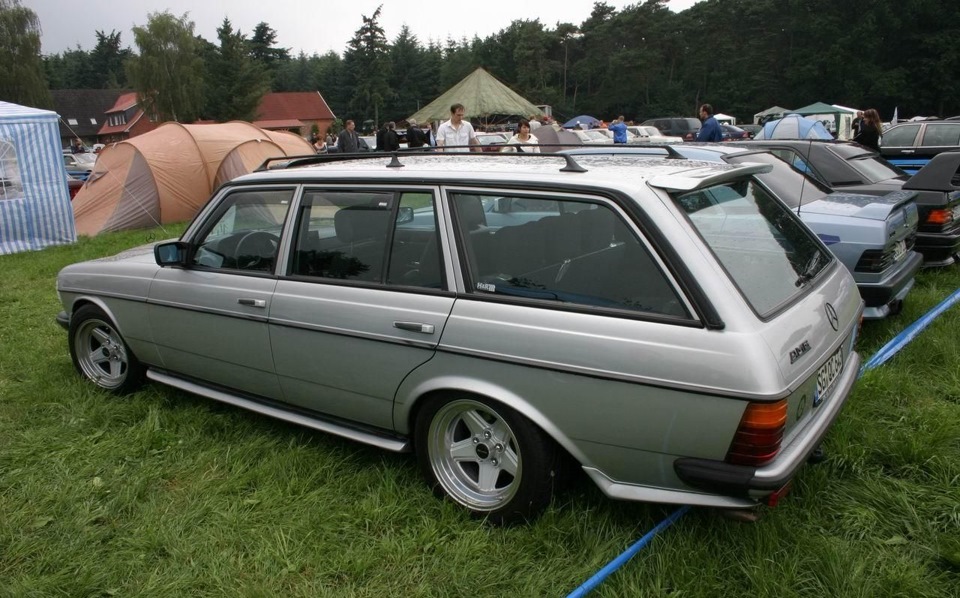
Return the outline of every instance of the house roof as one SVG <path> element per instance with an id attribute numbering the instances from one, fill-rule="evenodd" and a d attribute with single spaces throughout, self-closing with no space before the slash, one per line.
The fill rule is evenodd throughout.
<path id="1" fill-rule="evenodd" d="M 332 120 L 336 118 L 319 92 L 278 92 L 265 94 L 262 99 L 258 108 L 258 121 L 287 121 L 296 120 L 305 121 Z"/>
<path id="2" fill-rule="evenodd" d="M 263 129 L 274 130 L 280 129 L 299 128 L 305 125 L 300 119 L 282 119 L 280 120 L 258 120 L 251 123 L 255 126 Z"/>
<path id="3" fill-rule="evenodd" d="M 71 90 L 52 90 L 54 109 L 62 117 L 59 125 L 61 138 L 80 137 L 92 137 L 96 135 L 105 121 L 105 114 L 127 90 L 109 89 L 73 89 Z"/>
<path id="4" fill-rule="evenodd" d="M 124 111 L 137 105 L 138 101 L 136 92 L 127 92 L 118 97 L 112 107 L 105 111 L 106 113 L 119 112 Z"/>

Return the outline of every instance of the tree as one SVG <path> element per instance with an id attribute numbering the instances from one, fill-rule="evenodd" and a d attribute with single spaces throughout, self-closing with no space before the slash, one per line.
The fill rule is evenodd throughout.
<path id="1" fill-rule="evenodd" d="M 124 88 L 127 84 L 124 63 L 132 57 L 132 52 L 129 48 L 121 49 L 120 44 L 120 33 L 114 30 L 107 34 L 97 29 L 96 33 L 97 43 L 89 57 L 90 74 L 89 87 L 102 89 L 109 88 Z"/>
<path id="2" fill-rule="evenodd" d="M 411 33 L 408 27 L 404 25 L 390 48 L 389 54 L 392 67 L 392 75 L 390 79 L 390 86 L 395 92 L 395 99 L 388 111 L 388 118 L 399 120 L 409 116 L 434 98 L 424 92 L 425 84 L 432 75 L 426 62 L 424 50 L 420 46 L 416 36 Z"/>
<path id="3" fill-rule="evenodd" d="M 270 80 L 264 67 L 250 57 L 246 38 L 240 31 L 234 32 L 229 19 L 224 18 L 221 27 L 217 29 L 220 46 L 214 50 L 212 58 L 207 64 L 207 75 L 205 116 L 221 122 L 232 120 L 255 120 L 257 107 L 263 96 L 270 88 Z"/>
<path id="4" fill-rule="evenodd" d="M 275 48 L 277 33 L 265 22 L 260 22 L 255 27 L 249 43 L 250 55 L 253 60 L 263 66 L 270 76 L 271 82 L 277 78 L 277 72 L 281 65 L 288 63 L 291 59 L 288 48 Z"/>
<path id="5" fill-rule="evenodd" d="M 394 94 L 388 84 L 390 65 L 387 52 L 388 46 L 384 31 L 378 21 L 382 8 L 381 4 L 370 18 L 362 14 L 362 24 L 348 43 L 348 48 L 344 56 L 344 60 L 348 85 L 353 89 L 353 97 L 350 102 L 350 110 L 359 116 L 353 120 L 361 121 L 372 119 L 375 127 L 379 125 L 381 111 L 387 99 Z"/>
<path id="6" fill-rule="evenodd" d="M 0 99 L 11 102 L 30 106 L 48 108 L 53 106 L 52 97 L 47 86 L 44 69 L 40 54 L 41 45 L 40 36 L 41 31 L 39 19 L 33 11 L 20 5 L 19 0 L 0 0 Z"/>
<path id="7" fill-rule="evenodd" d="M 127 63 L 128 79 L 136 90 L 144 111 L 162 120 L 189 122 L 196 120 L 203 103 L 203 61 L 199 54 L 198 44 L 193 34 L 194 23 L 188 20 L 187 13 L 178 18 L 167 12 L 149 14 L 146 27 L 133 27 L 135 42 L 141 52 Z"/>

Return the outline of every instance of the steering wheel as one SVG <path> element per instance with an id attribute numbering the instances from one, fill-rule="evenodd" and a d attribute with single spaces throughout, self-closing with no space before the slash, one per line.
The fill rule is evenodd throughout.
<path id="1" fill-rule="evenodd" d="M 263 231 L 251 231 L 242 236 L 236 247 L 237 268 L 246 270 L 257 269 L 264 269 L 263 266 L 268 266 L 276 254 L 279 243 L 279 237 L 271 233 Z"/>

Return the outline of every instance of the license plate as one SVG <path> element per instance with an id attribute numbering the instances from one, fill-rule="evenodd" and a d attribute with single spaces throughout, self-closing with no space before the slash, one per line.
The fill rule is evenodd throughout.
<path id="1" fill-rule="evenodd" d="M 900 240 L 895 244 L 894 249 L 894 262 L 898 262 L 903 258 L 907 251 L 906 244 L 906 240 Z"/>
<path id="2" fill-rule="evenodd" d="M 843 356 L 842 347 L 836 350 L 821 367 L 817 374 L 817 379 L 816 392 L 813 402 L 814 407 L 818 406 L 832 389 L 843 369 Z"/>

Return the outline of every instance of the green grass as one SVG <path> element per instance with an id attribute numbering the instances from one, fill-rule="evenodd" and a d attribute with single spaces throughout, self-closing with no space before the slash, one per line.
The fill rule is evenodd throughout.
<path id="1" fill-rule="evenodd" d="M 420 479 L 412 456 L 388 453 L 285 424 L 153 384 L 124 399 L 108 396 L 82 381 L 71 366 L 64 332 L 53 322 L 59 308 L 54 281 L 60 267 L 180 233 L 182 227 L 84 237 L 78 244 L 0 258 L 0 596 L 561 596 L 574 589 L 670 513 L 675 507 L 610 501 L 583 478 L 575 481 L 537 523 L 500 530 L 472 520 L 452 504 L 435 499 Z M 737 523 L 704 509 L 692 510 L 595 591 L 596 596 L 872 596 L 957 597 L 960 575 L 960 307 L 954 307 L 886 365 L 866 373 L 826 442 L 827 462 L 802 470 L 789 497 L 755 524 Z M 960 286 L 960 268 L 923 272 L 900 317 L 865 325 L 858 345 L 865 358 Z"/>

